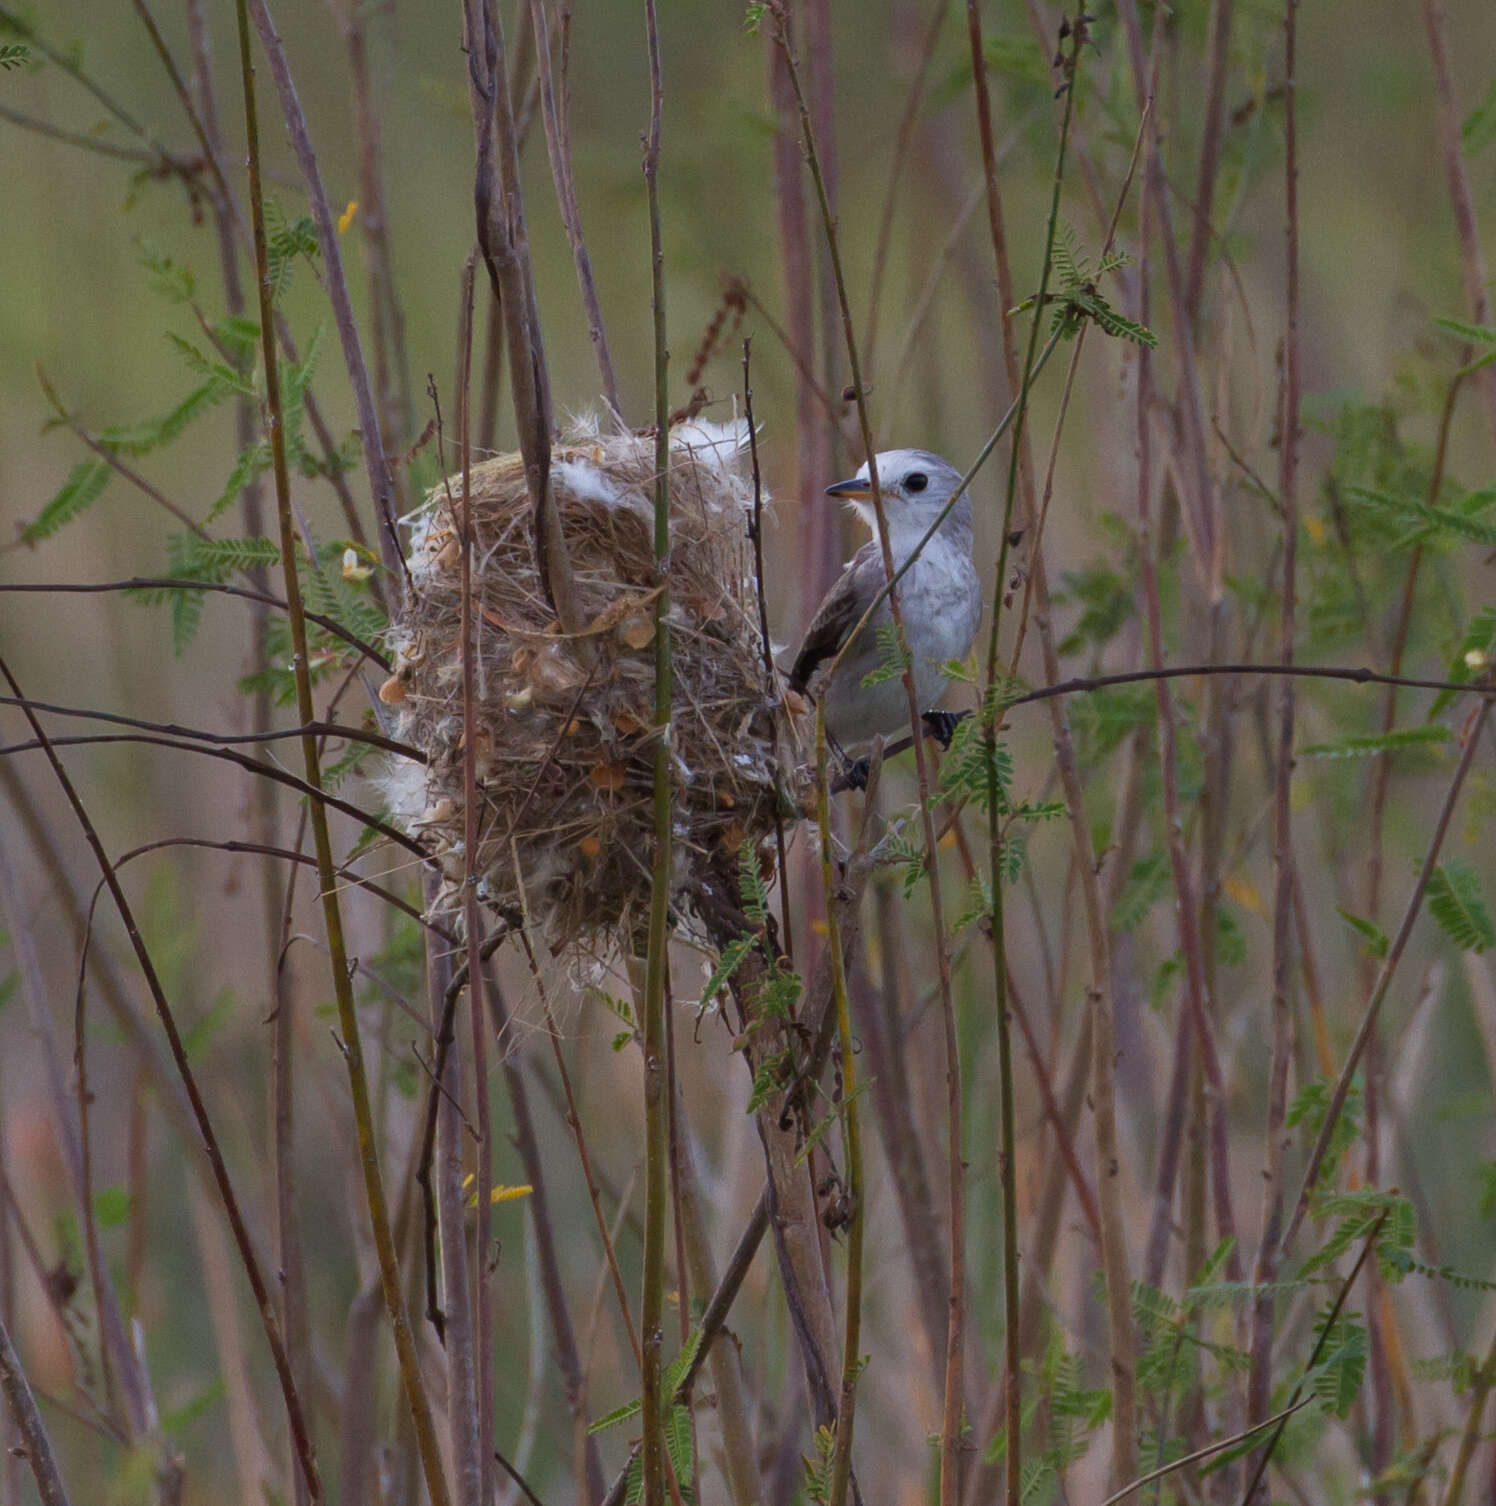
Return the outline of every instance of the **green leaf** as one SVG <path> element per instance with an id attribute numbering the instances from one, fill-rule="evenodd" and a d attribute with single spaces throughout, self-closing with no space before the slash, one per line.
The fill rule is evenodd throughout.
<path id="1" fill-rule="evenodd" d="M 21 531 L 22 542 L 31 543 L 50 537 L 97 501 L 109 482 L 112 473 L 110 467 L 102 461 L 90 460 L 81 462 L 72 470 L 61 488 L 44 506 L 36 519 Z"/>
<path id="2" fill-rule="evenodd" d="M 983 38 L 983 59 L 987 69 L 1014 80 L 1045 88 L 1049 83 L 1049 73 L 1045 56 L 1033 38 L 1022 34 L 1000 34 Z"/>
<path id="3" fill-rule="evenodd" d="M 172 304 L 187 304 L 195 295 L 195 279 L 190 267 L 178 263 L 148 240 L 142 238 L 139 242 L 141 264 L 150 274 L 150 284 L 154 292 Z"/>
<path id="4" fill-rule="evenodd" d="M 1433 322 L 1437 327 L 1467 342 L 1478 344 L 1496 345 L 1496 329 L 1445 316 L 1436 316 Z"/>
<path id="5" fill-rule="evenodd" d="M 699 1001 L 701 1007 L 707 1006 L 727 984 L 758 940 L 756 935 L 733 937 L 722 950 Z"/>
<path id="6" fill-rule="evenodd" d="M 1472 158 L 1496 140 L 1496 80 L 1493 80 L 1481 102 L 1466 117 L 1461 128 L 1461 140 L 1464 153 Z"/>
<path id="7" fill-rule="evenodd" d="M 593 1421 L 587 1428 L 588 1436 L 596 1435 L 639 1415 L 642 1409 L 642 1399 L 636 1398 L 602 1417 Z"/>
<path id="8" fill-rule="evenodd" d="M 1488 548 L 1496 548 L 1496 525 L 1479 521 L 1472 513 L 1496 502 L 1496 492 L 1486 491 L 1468 494 L 1461 502 L 1465 505 L 1438 509 L 1412 497 L 1397 497 L 1384 492 L 1362 487 L 1351 487 L 1348 496 L 1354 503 L 1399 515 L 1408 521 L 1421 524 L 1425 533 L 1455 535 Z"/>
<path id="9" fill-rule="evenodd" d="M 1344 1419 L 1349 1413 L 1359 1392 L 1365 1371 L 1367 1353 L 1366 1330 L 1353 1314 L 1342 1314 L 1335 1322 L 1322 1359 L 1307 1378 L 1313 1393 L 1339 1418 Z"/>
<path id="10" fill-rule="evenodd" d="M 1376 735 L 1351 735 L 1325 743 L 1308 746 L 1300 750 L 1300 756 L 1334 758 L 1363 757 L 1413 748 L 1447 743 L 1454 740 L 1454 733 L 1446 726 L 1437 723 L 1397 729 Z"/>
<path id="11" fill-rule="evenodd" d="M 0 44 L 0 70 L 8 71 L 29 64 L 31 60 L 30 49 L 23 44 L 15 43 Z"/>
<path id="12" fill-rule="evenodd" d="M 229 390 L 251 398 L 258 396 L 255 387 L 229 365 L 211 358 L 190 342 L 171 332 L 167 332 L 167 339 L 180 354 L 190 370 L 200 376 Z"/>
<path id="13" fill-rule="evenodd" d="M 1428 899 L 1430 910 L 1448 938 L 1460 949 L 1479 953 L 1496 945 L 1496 924 L 1486 903 L 1478 873 L 1468 861 L 1462 858 L 1453 858 L 1437 867 L 1429 882 Z"/>
<path id="14" fill-rule="evenodd" d="M 298 257 L 305 257 L 310 264 L 318 254 L 319 247 L 313 221 L 306 215 L 289 222 L 276 201 L 267 199 L 264 206 L 267 235 L 267 269 L 266 280 L 273 300 L 278 300 L 290 286 L 295 262 Z"/>
<path id="15" fill-rule="evenodd" d="M 876 637 L 880 660 L 879 666 L 862 677 L 862 688 L 870 688 L 900 678 L 911 662 L 909 657 L 901 648 L 897 627 L 891 622 L 876 626 Z"/>
<path id="16" fill-rule="evenodd" d="M 1130 933 L 1139 926 L 1168 888 L 1170 881 L 1170 863 L 1164 852 L 1154 852 L 1133 862 L 1111 915 L 1110 928 L 1115 932 Z"/>
<path id="17" fill-rule="evenodd" d="M 1385 958 L 1389 948 L 1389 939 L 1382 929 L 1366 918 L 1356 915 L 1341 907 L 1337 907 L 1337 912 L 1343 920 L 1365 940 L 1368 952 L 1377 959 Z"/>
<path id="18" fill-rule="evenodd" d="M 856 1101 L 870 1087 L 872 1079 L 864 1078 L 857 1083 L 852 1092 L 844 1097 L 841 1103 L 819 1120 L 806 1135 L 795 1156 L 794 1164 L 797 1168 L 802 1165 L 814 1149 L 823 1140 L 833 1124 L 837 1123 L 848 1105 Z"/>
<path id="19" fill-rule="evenodd" d="M 111 1186 L 99 1190 L 94 1196 L 94 1215 L 99 1226 L 105 1229 L 119 1227 L 127 1221 L 130 1213 L 131 1199 L 127 1190 L 121 1186 Z"/>
<path id="20" fill-rule="evenodd" d="M 170 411 L 158 418 L 129 425 L 111 426 L 100 431 L 99 441 L 113 451 L 132 456 L 140 456 L 170 445 L 197 418 L 223 400 L 234 388 L 215 376 L 191 392 Z"/>
<path id="21" fill-rule="evenodd" d="M 214 521 L 236 501 L 240 493 L 256 479 L 270 469 L 272 462 L 270 447 L 263 441 L 258 441 L 245 448 L 238 457 L 223 490 L 208 512 L 205 522 L 210 523 Z"/>

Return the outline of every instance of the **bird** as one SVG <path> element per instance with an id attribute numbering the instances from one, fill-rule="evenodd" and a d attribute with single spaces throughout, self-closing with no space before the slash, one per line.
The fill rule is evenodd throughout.
<path id="1" fill-rule="evenodd" d="M 832 664 L 887 580 L 868 466 L 865 462 L 854 478 L 831 485 L 825 495 L 846 502 L 873 533 L 830 588 L 807 628 L 789 674 L 789 690 L 824 703 L 828 738 L 840 753 L 854 786 L 865 773 L 865 761 L 853 760 L 852 752 L 908 726 L 908 705 L 902 675 L 883 672 L 890 660 L 886 644 L 892 616 L 886 596 L 838 664 Z M 971 649 L 982 611 L 982 587 L 973 559 L 972 503 L 963 492 L 895 587 L 909 644 L 918 703 L 928 729 L 947 748 L 962 714 L 933 710 L 949 684 L 946 661 L 964 659 Z M 877 454 L 876 463 L 894 569 L 904 567 L 961 484 L 961 473 L 944 458 L 923 449 L 896 449 Z"/>

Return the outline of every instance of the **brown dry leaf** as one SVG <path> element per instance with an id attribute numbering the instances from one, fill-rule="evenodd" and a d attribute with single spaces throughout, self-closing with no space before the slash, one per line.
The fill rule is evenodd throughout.
<path id="1" fill-rule="evenodd" d="M 407 700 L 407 694 L 405 686 L 398 675 L 391 675 L 379 688 L 378 693 L 380 701 L 389 705 L 401 705 Z"/>
<path id="2" fill-rule="evenodd" d="M 622 735 L 633 735 L 645 732 L 649 729 L 650 724 L 639 716 L 632 708 L 624 706 L 613 713 L 612 720 L 615 727 Z"/>
<path id="3" fill-rule="evenodd" d="M 592 783 L 601 790 L 616 791 L 624 786 L 626 779 L 626 771 L 622 765 L 600 762 L 592 768 L 589 777 Z"/>
<path id="4" fill-rule="evenodd" d="M 783 697 L 786 708 L 795 716 L 805 715 L 810 709 L 808 700 L 795 690 L 786 688 Z"/>
<path id="5" fill-rule="evenodd" d="M 652 618 L 641 613 L 625 619 L 617 627 L 617 637 L 629 647 L 636 650 L 642 649 L 652 642 L 655 636 L 655 625 Z"/>
<path id="6" fill-rule="evenodd" d="M 724 850 L 730 854 L 736 854 L 743 844 L 745 834 L 741 822 L 734 820 L 723 831 L 721 840 Z"/>
<path id="7" fill-rule="evenodd" d="M 583 855 L 590 859 L 596 859 L 601 853 L 601 842 L 596 836 L 587 836 L 580 841 L 579 848 Z"/>

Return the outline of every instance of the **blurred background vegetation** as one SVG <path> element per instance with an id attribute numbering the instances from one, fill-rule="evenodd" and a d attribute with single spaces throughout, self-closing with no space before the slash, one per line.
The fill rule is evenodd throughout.
<path id="1" fill-rule="evenodd" d="M 1385 666 L 1407 557 L 1400 533 L 1344 520 L 1345 487 L 1422 487 L 1459 348 L 1434 317 L 1471 318 L 1440 149 L 1428 51 L 1416 6 L 1371 0 L 1300 14 L 1298 66 L 1303 405 L 1300 657 Z M 26 127 L 43 120 L 103 144 L 136 144 L 66 70 L 35 57 L 1 76 L 0 167 L 0 547 L 37 515 L 85 453 L 42 395 L 39 372 L 90 431 L 159 417 L 195 383 L 166 334 L 194 337 L 191 315 L 154 294 L 142 247 L 191 269 L 210 312 L 222 313 L 213 226 L 179 184 Z M 755 406 L 774 509 L 767 568 L 776 637 L 790 643 L 813 605 L 815 541 L 843 527 L 820 492 L 860 459 L 807 402 L 775 320 L 836 395 L 848 377 L 834 325 L 795 326 L 775 173 L 769 39 L 749 33 L 736 0 L 661 0 L 666 132 L 660 178 L 674 402 L 695 347 L 735 277 L 750 285 Z M 108 1258 L 141 1331 L 166 1430 L 185 1455 L 188 1501 L 286 1499 L 285 1441 L 263 1345 L 221 1228 L 131 1044 L 90 1004 L 95 1176 Z M 893 208 L 871 389 L 880 440 L 970 459 L 1007 404 L 962 8 L 951 6 L 935 47 Z M 1238 458 L 1217 450 L 1234 620 L 1276 615 L 1267 565 L 1280 524 L 1250 476 L 1275 477 L 1283 286 L 1281 11 L 1236 4 L 1203 347 L 1213 412 Z M 1398 980 L 1370 1087 L 1392 1106 L 1380 1181 L 1416 1190 L 1426 1261 L 1490 1278 L 1496 983 L 1483 956 L 1458 951 L 1425 920 Z M 473 244 L 472 149 L 457 5 L 363 6 L 384 147 L 384 188 L 414 398 L 397 451 L 425 426 L 430 372 L 451 414 L 461 266 Z M 129 879 L 247 1201 L 268 1218 L 266 965 L 255 858 L 175 851 L 137 864 Z M 0 596 L 0 643 L 32 697 L 194 726 L 243 727 L 249 620 L 231 601 L 209 600 L 198 636 L 178 653 L 167 613 L 115 596 Z M 571 129 L 579 198 L 628 423 L 650 421 L 652 362 L 648 237 L 639 143 L 650 103 L 639 7 L 578 4 L 570 22 Z M 1129 347 L 1097 337 L 1087 350 L 1061 446 L 1045 542 L 1072 673 L 1144 663 L 1129 523 L 1136 508 Z M 296 1194 L 303 1219 L 317 1427 L 325 1460 L 337 1459 L 346 1340 L 370 1264 L 309 881 L 293 929 L 300 1070 Z M 864 327 L 890 165 L 931 8 L 895 0 L 831 5 L 822 89 L 853 308 Z M 1271 931 L 1269 692 L 1246 692 L 1226 907 L 1243 955 L 1216 997 L 1244 1241 L 1255 1233 Z M 1398 1298 L 1403 1396 L 1357 1401 L 1345 1428 L 1284 1450 L 1300 1500 L 1346 1501 L 1391 1461 L 1464 1421 L 1447 1357 L 1488 1343 L 1490 1295 L 1441 1285 Z M 857 1464 L 869 1502 L 925 1499 L 941 1410 L 883 1161 L 875 1156 L 868 1207 L 871 1279 Z M 1134 1254 L 1143 1242 L 1177 1004 L 1171 895 L 1144 870 L 1119 947 L 1119 1099 Z M 495 1208 L 498 1433 L 548 1503 L 575 1498 L 569 1423 L 547 1344 L 526 1199 Z M 1343 1057 L 1364 1000 L 1365 963 L 1335 907 L 1360 911 L 1367 762 L 1303 760 L 1295 787 L 1297 839 L 1334 1060 Z M 78 1502 L 154 1499 L 151 1472 L 90 1425 L 92 1306 L 81 1294 L 71 1336 L 53 1315 L 12 1222 L 4 1251 L 5 1303 Z M 1056 132 L 1050 7 L 985 7 L 1002 188 L 1019 294 L 1037 286 Z M 242 773 L 172 752 L 106 745 L 66 755 L 111 853 L 169 834 L 242 835 L 251 805 Z M 0 801 L 8 852 L 66 1062 L 79 943 L 58 885 L 87 898 L 96 875 L 43 762 L 19 753 Z M 551 1196 L 596 1417 L 637 1394 L 522 966 L 503 964 L 556 1181 Z M 983 1399 L 999 1366 L 1001 1315 L 990 954 L 970 931 L 957 952 L 970 1168 L 971 1396 Z M 59 1155 L 34 1021 L 12 979 L 0 1010 L 0 1122 L 7 1178 L 46 1267 L 80 1273 L 80 1234 Z M 1057 822 L 1032 837 L 1029 902 L 1015 903 L 1009 940 L 1051 1070 L 1068 1061 L 1085 973 L 1066 830 Z M 722 1032 L 684 1017 L 680 1062 L 721 1260 L 757 1195 L 763 1172 L 741 1073 Z M 360 985 L 379 1059 L 388 1175 L 403 1186 L 424 1083 L 396 997 L 421 998 L 420 937 L 367 902 L 350 902 L 353 948 L 380 976 Z M 176 152 L 196 150 L 146 33 L 128 7 L 58 0 L 17 13 Z M 277 8 L 330 200 L 353 208 L 342 241 L 361 321 L 367 297 L 353 106 L 334 5 Z M 640 1204 L 638 1055 L 609 1049 L 619 1024 L 576 979 L 560 986 L 567 1045 L 610 1210 Z M 99 581 L 164 570 L 166 517 L 119 479 L 95 508 L 55 537 L 0 553 L 6 582 Z M 537 290 L 558 411 L 596 410 L 596 372 L 537 122 L 523 158 Z M 732 1322 L 757 1389 L 764 1478 L 792 1490 L 810 1441 L 793 1342 L 766 1249 Z M 1179 234 L 1188 237 L 1210 8 L 1184 0 L 1142 16 L 1167 28 L 1158 111 Z M 1076 126 L 1108 209 L 1121 190 L 1139 119 L 1120 26 L 1103 3 L 1083 62 Z M 1488 550 L 1429 546 L 1404 666 L 1441 676 L 1490 590 Z M 1480 229 L 1496 226 L 1496 145 L 1487 145 L 1496 9 L 1468 0 L 1447 7 L 1455 102 L 1475 120 L 1465 151 Z M 910 1088 L 938 1187 L 943 1058 L 929 998 L 930 923 L 922 898 L 895 910 L 906 955 Z M 1455 761 L 1452 746 L 1399 754 L 1386 831 L 1389 930 Z M 140 465 L 160 492 L 199 518 L 223 489 L 238 449 L 227 404 Z M 1106 1343 L 1093 1249 L 1072 1208 L 1047 1290 L 1056 1320 L 1096 1386 Z M 329 322 L 314 389 L 340 442 L 355 420 L 316 267 L 301 260 L 281 304 L 302 345 Z M 394 1369 L 381 1355 L 370 1499 L 411 1500 Z M 1302 693 L 1300 746 L 1376 729 L 1381 699 L 1344 685 Z M 1489 878 L 1496 791 L 1485 752 L 1446 848 Z M 1463 397 L 1450 431 L 1447 476 L 1470 489 L 1491 479 L 1492 437 L 1479 399 Z M 244 159 L 231 6 L 207 4 L 227 160 Z M 1020 1228 L 1054 1151 L 1027 1068 L 1020 1071 Z M 267 189 L 289 218 L 305 212 L 300 181 L 262 68 Z M 1170 655 L 1198 657 L 1200 620 L 1181 551 L 1162 559 Z M 1042 714 L 1015 713 L 1011 733 L 1019 791 L 1047 794 L 1053 746 Z M 1110 836 L 1114 743 L 1076 709 L 1101 848 Z M 738 334 L 707 365 L 708 416 L 730 416 L 742 380 Z M 114 915 L 98 926 L 96 975 L 142 1007 Z M 977 482 L 978 556 L 991 586 L 1001 465 Z M 346 532 L 327 485 L 297 479 L 298 499 L 325 540 Z M 1101 236 L 1079 175 L 1066 182 L 1063 212 L 1094 256 Z M 1045 456 L 1061 390 L 1057 363 L 1036 392 L 1030 433 Z M 1075 1464 L 1069 1500 L 1099 1500 L 1103 1462 Z M 158 5 L 166 42 L 186 60 L 183 16 Z M 1119 245 L 1138 252 L 1138 189 L 1122 214 Z M 872 972 L 890 965 L 891 935 L 870 923 Z M 525 1180 L 500 1127 L 496 1179 Z M 1304 1016 L 1293 1086 L 1316 1071 Z M 636 1283 L 639 1240 L 626 1219 L 619 1252 Z M 1154 790 L 1140 862 L 1162 839 Z M 411 467 L 412 486 L 437 478 L 429 445 Z M 618 1431 L 602 1439 L 610 1477 L 625 1453 Z M 6 1500 L 31 1500 L 13 1463 Z M 973 1405 L 974 1450 L 992 1443 Z M 913 798 L 902 768 L 889 803 Z M 503 403 L 498 447 L 515 443 Z"/>

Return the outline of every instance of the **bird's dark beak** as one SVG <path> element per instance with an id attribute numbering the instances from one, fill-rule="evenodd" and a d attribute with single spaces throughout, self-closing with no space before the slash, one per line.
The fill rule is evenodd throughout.
<path id="1" fill-rule="evenodd" d="M 839 482 L 827 488 L 825 495 L 844 500 L 858 500 L 871 498 L 871 484 L 866 480 L 854 478 Z"/>

